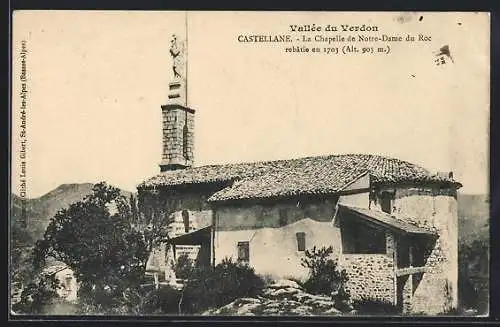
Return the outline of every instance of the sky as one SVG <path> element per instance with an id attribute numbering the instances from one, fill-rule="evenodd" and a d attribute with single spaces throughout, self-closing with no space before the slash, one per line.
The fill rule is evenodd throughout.
<path id="1" fill-rule="evenodd" d="M 318 13 L 236 12 L 189 12 L 188 17 L 188 104 L 196 110 L 195 137 L 195 165 L 281 159 L 340 153 L 367 153 L 384 155 L 409 161 L 433 171 L 453 171 L 455 178 L 463 184 L 463 193 L 488 193 L 489 176 L 489 16 L 483 13 Z M 167 87 L 172 76 L 171 61 L 168 51 L 172 34 L 185 35 L 185 12 L 20 11 L 15 13 L 13 23 L 12 192 L 19 194 L 20 185 L 19 132 L 19 85 L 21 40 L 26 40 L 28 83 L 26 188 L 28 197 L 38 197 L 62 184 L 104 181 L 130 191 L 145 179 L 158 173 L 161 156 L 161 105 L 167 101 Z M 285 53 L 283 44 L 237 42 L 238 35 L 259 34 L 291 34 L 289 24 L 313 24 L 319 25 L 362 24 L 379 26 L 378 35 L 430 35 L 433 41 L 380 43 L 391 48 L 390 54 L 348 55 Z M 454 61 L 440 66 L 435 65 L 436 53 L 444 44 L 449 45 Z M 339 33 L 318 33 L 331 36 Z"/>

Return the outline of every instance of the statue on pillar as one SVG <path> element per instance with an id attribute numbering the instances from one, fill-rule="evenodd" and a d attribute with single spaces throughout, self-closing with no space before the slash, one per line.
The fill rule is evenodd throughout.
<path id="1" fill-rule="evenodd" d="M 184 41 L 180 46 L 177 40 L 177 36 L 174 34 L 172 37 L 170 49 L 170 54 L 173 60 L 173 64 L 172 69 L 173 69 L 174 79 L 179 78 L 186 78 L 186 74 L 185 70 L 186 66 L 186 46 Z"/>

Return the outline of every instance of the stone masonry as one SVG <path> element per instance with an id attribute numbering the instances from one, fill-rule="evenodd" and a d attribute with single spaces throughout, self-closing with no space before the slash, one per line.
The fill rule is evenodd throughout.
<path id="1" fill-rule="evenodd" d="M 163 150 L 161 167 L 172 167 L 176 166 L 185 167 L 193 165 L 194 157 L 194 110 L 178 105 L 166 105 L 162 107 L 163 131 Z"/>
<path id="2" fill-rule="evenodd" d="M 386 233 L 386 254 L 343 254 L 340 258 L 340 265 L 346 272 L 349 278 L 346 287 L 349 291 L 352 299 L 360 299 L 364 297 L 386 301 L 390 303 L 394 303 L 395 286 L 394 279 L 394 262 L 393 258 L 394 244 L 394 239 L 391 233 Z"/>

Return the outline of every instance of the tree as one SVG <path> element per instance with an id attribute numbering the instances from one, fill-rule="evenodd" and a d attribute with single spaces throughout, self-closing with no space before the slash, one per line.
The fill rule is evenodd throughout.
<path id="1" fill-rule="evenodd" d="M 489 245 L 487 239 L 478 238 L 469 243 L 462 242 L 459 246 L 459 279 L 458 283 L 459 297 L 462 306 L 468 309 L 471 308 L 477 310 L 479 314 L 484 314 L 488 313 L 489 307 Z"/>
<path id="2" fill-rule="evenodd" d="M 138 210 L 137 201 L 133 194 L 130 194 L 130 198 L 129 200 L 131 212 L 131 224 L 134 225 L 138 225 L 139 219 L 139 214 Z"/>
<path id="3" fill-rule="evenodd" d="M 13 224 L 11 231 L 11 252 L 10 250 L 11 258 L 11 279 L 13 282 L 24 283 L 30 275 L 31 263 L 33 259 L 33 240 L 28 231 L 17 224 Z"/>
<path id="4" fill-rule="evenodd" d="M 50 256 L 68 265 L 73 271 L 80 284 L 79 297 L 81 301 L 106 312 L 112 312 L 118 307 L 125 305 L 135 306 L 129 302 L 131 298 L 139 298 L 140 284 L 144 277 L 147 261 L 152 248 L 161 236 L 149 230 L 140 230 L 132 225 L 134 210 L 125 197 L 120 194 L 120 190 L 104 183 L 98 183 L 93 188 L 93 193 L 87 196 L 81 201 L 71 204 L 68 208 L 60 210 L 51 220 L 42 240 L 36 243 L 37 265 L 42 265 L 45 258 Z"/>

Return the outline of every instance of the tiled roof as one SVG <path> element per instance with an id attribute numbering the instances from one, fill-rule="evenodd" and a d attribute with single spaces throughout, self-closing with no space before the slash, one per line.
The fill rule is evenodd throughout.
<path id="1" fill-rule="evenodd" d="M 371 174 L 373 183 L 394 183 L 455 182 L 451 179 L 432 174 L 424 168 L 402 160 L 375 155 L 357 154 L 337 155 L 309 157 L 294 159 L 262 162 L 216 165 L 202 166 L 163 172 L 147 180 L 137 187 L 141 189 L 190 184 L 204 184 L 220 182 L 235 182 L 230 186 L 226 187 L 213 195 L 209 200 L 213 202 L 239 199 L 262 198 L 303 194 L 325 194 L 339 192 L 346 186 L 365 173 Z"/>
<path id="2" fill-rule="evenodd" d="M 354 213 L 361 217 L 384 226 L 396 229 L 402 232 L 412 234 L 416 234 L 435 235 L 435 233 L 428 229 L 417 226 L 413 224 L 407 222 L 401 218 L 396 217 L 398 216 L 388 214 L 384 212 L 351 206 L 339 204 L 339 211 L 349 211 Z"/>

